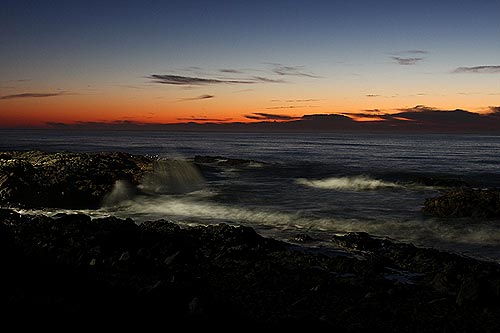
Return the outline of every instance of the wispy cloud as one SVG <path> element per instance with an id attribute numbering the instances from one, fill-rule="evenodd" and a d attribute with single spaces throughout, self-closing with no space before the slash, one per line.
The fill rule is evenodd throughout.
<path id="1" fill-rule="evenodd" d="M 411 65 L 415 65 L 420 61 L 424 59 L 423 57 L 406 57 L 392 56 L 391 58 L 397 63 L 400 65 L 408 66 Z"/>
<path id="2" fill-rule="evenodd" d="M 196 96 L 198 97 L 186 98 L 181 99 L 178 101 L 186 101 L 201 100 L 214 98 L 216 96 L 212 95 L 204 94 L 205 95 Z"/>
<path id="3" fill-rule="evenodd" d="M 234 118 L 210 118 L 191 116 L 193 117 L 181 118 L 177 118 L 177 120 L 182 121 L 201 121 L 206 122 L 210 121 L 215 122 L 226 122 L 231 120 Z"/>
<path id="4" fill-rule="evenodd" d="M 253 80 L 256 82 L 269 83 L 286 83 L 286 81 L 281 79 L 272 79 L 264 77 L 258 76 L 253 76 L 252 79 Z"/>
<path id="5" fill-rule="evenodd" d="M 238 74 L 242 74 L 243 72 L 239 70 L 231 69 L 219 69 L 219 72 L 223 73 Z"/>
<path id="6" fill-rule="evenodd" d="M 303 108 L 311 108 L 316 107 L 318 106 L 310 105 L 288 105 L 284 106 L 280 106 L 268 107 L 265 109 L 286 109 Z"/>
<path id="7" fill-rule="evenodd" d="M 255 76 L 248 78 L 239 79 L 225 78 L 206 78 L 185 76 L 175 75 L 166 75 L 154 74 L 147 77 L 150 79 L 152 79 L 154 83 L 189 86 L 196 85 L 219 84 L 245 84 L 268 83 L 285 83 L 286 81 L 279 79 L 273 79 L 260 76 Z"/>
<path id="8" fill-rule="evenodd" d="M 285 115 L 274 114 L 266 113 L 254 113 L 250 115 L 245 115 L 245 118 L 249 119 L 260 120 L 291 120 L 300 118 L 301 117 L 296 117 Z"/>
<path id="9" fill-rule="evenodd" d="M 308 72 L 305 70 L 305 66 L 293 66 L 285 65 L 278 63 L 271 63 L 269 64 L 273 66 L 272 71 L 276 74 L 280 75 L 281 76 L 298 76 L 314 78 L 321 78 L 321 77 Z"/>
<path id="10" fill-rule="evenodd" d="M 394 52 L 389 53 L 391 59 L 396 63 L 403 66 L 408 66 L 415 65 L 421 61 L 425 59 L 425 55 L 429 54 L 429 52 L 425 50 L 417 49 L 412 49 L 414 50 L 409 50 Z"/>
<path id="11" fill-rule="evenodd" d="M 453 73 L 483 73 L 487 74 L 500 73 L 500 66 L 496 65 L 487 65 L 483 66 L 463 67 L 459 67 L 454 70 Z"/>
<path id="12" fill-rule="evenodd" d="M 241 80 L 236 80 L 214 79 L 208 78 L 192 77 L 176 75 L 171 75 L 152 74 L 148 78 L 152 79 L 155 83 L 175 85 L 194 85 L 217 84 L 250 84 L 255 83 L 255 81 Z"/>
<path id="13" fill-rule="evenodd" d="M 425 50 L 421 50 L 415 49 L 416 50 L 411 50 L 405 51 L 402 53 L 413 54 L 428 54 L 429 52 Z"/>
<path id="14" fill-rule="evenodd" d="M 14 99 L 29 98 L 43 98 L 50 97 L 59 96 L 64 94 L 64 92 L 59 92 L 57 93 L 25 93 L 17 94 L 7 95 L 0 97 L 0 100 Z"/>
<path id="15" fill-rule="evenodd" d="M 371 98 L 378 97 L 381 95 L 375 94 L 366 94 L 365 96 Z"/>
<path id="16" fill-rule="evenodd" d="M 290 100 L 286 100 L 283 102 L 292 103 L 297 103 L 308 102 L 319 101 L 319 99 L 298 99 L 292 100 L 294 99 L 288 99 Z"/>
<path id="17" fill-rule="evenodd" d="M 490 106 L 489 108 L 488 106 L 489 112 L 490 115 L 500 116 L 500 106 Z"/>

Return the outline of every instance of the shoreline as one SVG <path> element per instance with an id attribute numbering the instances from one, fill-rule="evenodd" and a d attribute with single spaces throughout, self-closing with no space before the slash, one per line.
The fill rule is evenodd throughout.
<path id="1" fill-rule="evenodd" d="M 113 217 L 91 220 L 88 216 L 80 214 L 60 215 L 56 218 L 22 215 L 2 208 L 0 229 L 4 267 L 1 284 L 4 313 L 10 316 L 64 316 L 81 319 L 88 318 L 117 319 L 134 322 L 150 318 L 189 325 L 224 325 L 243 323 L 257 327 L 288 327 L 335 328 L 347 331 L 396 329 L 401 330 L 434 331 L 473 329 L 490 331 L 500 326 L 497 319 L 500 314 L 500 266 L 453 254 L 372 237 L 365 233 L 350 233 L 344 236 L 333 236 L 332 241 L 346 253 L 319 253 L 297 245 L 262 237 L 249 227 L 234 227 L 223 224 L 203 227 L 181 227 L 165 220 L 151 221 L 138 225 L 131 219 L 122 220 Z M 300 234 L 296 238 L 308 242 L 307 234 Z"/>
<path id="2" fill-rule="evenodd" d="M 333 248 L 326 251 L 307 247 L 314 242 L 313 233 L 297 232 L 290 242 L 263 237 L 250 227 L 221 224 L 202 226 L 182 226 L 166 220 L 148 221 L 138 224 L 130 218 L 122 219 L 115 217 L 92 218 L 84 214 L 57 214 L 52 217 L 34 214 L 21 214 L 9 208 L 0 208 L 0 259 L 4 273 L 0 274 L 0 306 L 7 319 L 15 321 L 27 317 L 43 320 L 98 321 L 123 325 L 145 323 L 181 324 L 185 327 L 230 327 L 235 325 L 256 328 L 291 328 L 336 329 L 342 331 L 494 331 L 500 329 L 500 265 L 430 248 L 424 248 L 361 232 L 328 236 Z M 29 151 L 0 153 L 0 197 L 2 205 L 34 207 L 92 207 L 108 196 L 117 181 L 125 181 L 134 186 L 154 176 L 155 160 L 144 156 L 121 153 L 49 153 Z M 496 192 L 479 193 L 466 189 L 455 189 L 450 195 L 428 201 L 443 211 L 478 214 L 474 200 L 495 200 Z M 198 163 L 222 163 L 231 167 L 257 161 L 200 156 Z M 447 198 L 457 193 L 467 193 L 458 196 L 465 209 L 455 210 Z M 441 209 L 440 201 L 447 202 L 446 210 Z"/>

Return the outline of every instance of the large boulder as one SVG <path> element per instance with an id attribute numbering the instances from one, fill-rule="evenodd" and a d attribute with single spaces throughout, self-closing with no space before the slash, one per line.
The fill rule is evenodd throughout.
<path id="1" fill-rule="evenodd" d="M 1 154 L 0 163 L 0 205 L 31 207 L 50 207 L 73 208 L 95 207 L 99 205 L 105 195 L 111 191 L 116 181 L 124 180 L 136 185 L 139 184 L 144 174 L 152 169 L 152 160 L 146 157 L 120 153 L 72 153 L 68 152 L 56 153 L 50 153 L 35 151 L 11 152 Z"/>
<path id="2" fill-rule="evenodd" d="M 438 197 L 426 199 L 424 204 L 423 211 L 426 214 L 437 217 L 470 217 L 489 218 L 500 217 L 500 190 L 496 189 L 480 190 L 466 189 L 462 189 L 448 192 Z"/>

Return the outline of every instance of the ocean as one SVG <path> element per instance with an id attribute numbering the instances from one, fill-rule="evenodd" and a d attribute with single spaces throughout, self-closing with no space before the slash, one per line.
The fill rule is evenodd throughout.
<path id="1" fill-rule="evenodd" d="M 123 131 L 0 130 L 0 150 L 29 150 L 89 152 L 118 151 L 171 159 L 161 186 L 170 187 L 169 191 L 113 203 L 99 209 L 79 211 L 96 217 L 111 215 L 132 218 L 139 223 L 162 218 L 186 225 L 225 223 L 250 226 L 263 235 L 288 240 L 303 232 L 320 240 L 309 245 L 320 248 L 328 248 L 331 235 L 353 231 L 359 231 L 421 246 L 430 247 L 488 260 L 500 261 L 500 220 L 463 218 L 441 219 L 424 216 L 421 211 L 425 199 L 436 196 L 448 189 L 441 187 L 424 185 L 418 179 L 427 178 L 454 179 L 466 182 L 475 188 L 500 187 L 500 136 L 433 134 L 301 134 Z M 195 155 L 208 156 L 220 156 L 219 163 L 207 163 L 201 171 L 193 165 Z M 224 163 L 224 158 L 252 160 L 251 163 L 238 164 Z M 52 209 L 32 212 L 50 215 L 69 211 Z M 117 183 L 116 192 L 123 190 Z"/>

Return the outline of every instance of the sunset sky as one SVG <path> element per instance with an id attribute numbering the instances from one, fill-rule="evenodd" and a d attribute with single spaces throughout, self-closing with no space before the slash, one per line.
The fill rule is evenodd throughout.
<path id="1" fill-rule="evenodd" d="M 0 127 L 48 127 L 67 124 L 126 123 L 229 122 L 286 121 L 316 114 L 337 114 L 347 116 L 356 121 L 388 121 L 388 115 L 411 111 L 447 111 L 460 109 L 482 114 L 498 112 L 500 104 L 500 2 L 496 0 L 444 1 L 360 1 L 354 0 L 304 1 L 48 1 L 3 0 L 0 16 Z"/>

